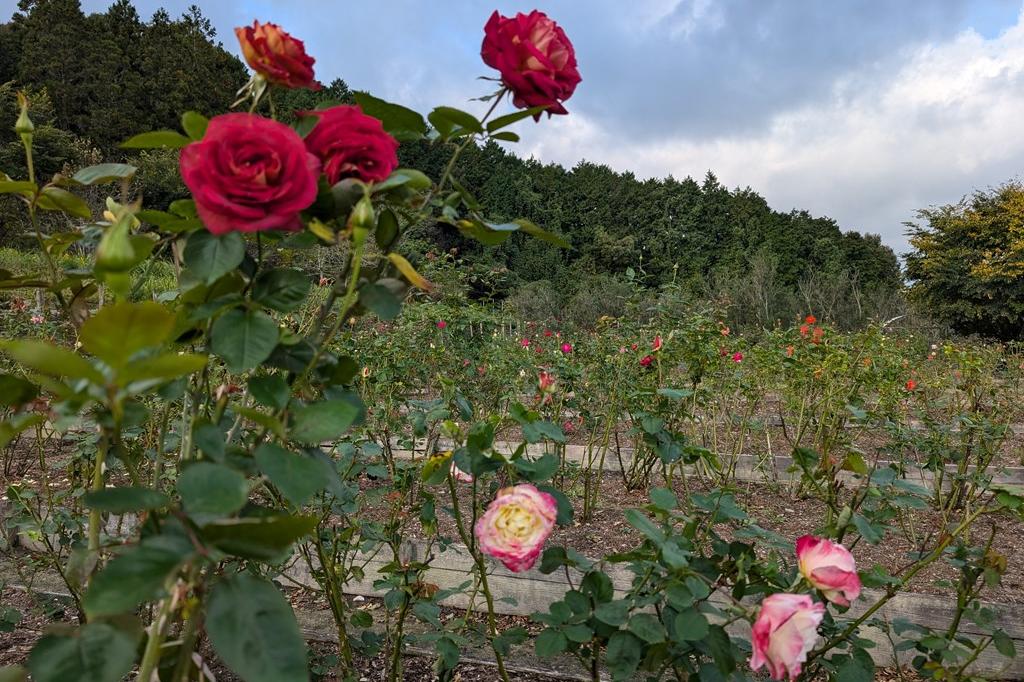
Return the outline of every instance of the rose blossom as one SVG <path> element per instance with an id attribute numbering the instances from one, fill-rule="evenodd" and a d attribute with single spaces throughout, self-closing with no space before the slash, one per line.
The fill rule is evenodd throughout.
<path id="1" fill-rule="evenodd" d="M 806 324 L 802 324 L 799 328 L 799 332 L 801 336 L 806 338 L 811 328 Z"/>
<path id="2" fill-rule="evenodd" d="M 732 356 L 732 358 L 733 362 L 737 363 L 741 363 L 744 358 L 742 352 L 736 351 Z"/>
<path id="3" fill-rule="evenodd" d="M 767 596 L 762 602 L 758 616 L 752 628 L 752 640 L 753 654 L 750 660 L 750 666 L 755 671 L 767 665 L 771 679 L 780 680 L 785 678 L 794 679 L 800 674 L 803 663 L 818 637 L 817 630 L 824 616 L 825 604 L 812 602 L 811 596 L 785 593 L 777 593 Z"/>
<path id="4" fill-rule="evenodd" d="M 812 334 L 812 343 L 816 344 L 820 343 L 823 337 L 824 333 L 824 329 L 820 327 L 815 327 Z"/>
<path id="5" fill-rule="evenodd" d="M 299 212 L 311 205 L 316 197 L 320 164 L 316 157 L 307 152 L 301 137 L 287 125 L 249 113 L 229 113 L 211 118 L 205 137 L 181 149 L 179 162 L 182 179 L 193 195 L 199 217 L 210 232 L 219 235 L 235 231 L 250 232 L 274 229 L 301 230 Z"/>
<path id="6" fill-rule="evenodd" d="M 917 386 L 917 382 L 913 379 L 908 379 L 905 385 L 906 390 L 911 392 L 915 390 Z"/>
<path id="7" fill-rule="evenodd" d="M 42 324 L 44 321 L 44 317 L 41 315 L 37 314 L 31 316 L 30 321 L 34 324 Z"/>
<path id="8" fill-rule="evenodd" d="M 529 348 L 530 344 L 530 340 L 527 338 L 521 338 L 520 343 L 521 347 L 525 348 Z"/>
<path id="9" fill-rule="evenodd" d="M 450 474 L 456 481 L 464 483 L 473 483 L 475 479 L 473 475 L 462 470 L 457 466 L 453 459 L 450 465 Z"/>
<path id="10" fill-rule="evenodd" d="M 653 361 L 653 357 L 649 355 L 645 355 L 640 361 L 640 365 L 643 367 L 647 367 L 651 365 Z"/>
<path id="11" fill-rule="evenodd" d="M 320 85 L 314 79 L 313 65 L 316 61 L 306 53 L 303 42 L 290 36 L 277 25 L 272 23 L 261 24 L 254 20 L 252 27 L 237 27 L 235 32 L 246 61 L 252 69 L 265 78 L 269 82 L 290 88 L 301 88 L 320 89 Z"/>
<path id="12" fill-rule="evenodd" d="M 809 325 L 813 325 L 817 322 L 817 318 L 812 314 L 808 314 L 805 318 L 805 323 Z"/>
<path id="13" fill-rule="evenodd" d="M 826 599 L 841 606 L 847 606 L 860 595 L 861 584 L 853 557 L 844 546 L 826 539 L 808 535 L 804 535 L 796 541 L 796 552 L 800 571 L 804 578 L 816 588 L 822 591 Z"/>
<path id="14" fill-rule="evenodd" d="M 657 352 L 661 349 L 663 344 L 660 335 L 656 335 L 652 344 L 652 352 Z"/>
<path id="15" fill-rule="evenodd" d="M 525 483 L 500 490 L 483 515 L 477 522 L 474 530 L 481 551 L 498 559 L 512 572 L 522 572 L 532 567 L 540 554 L 543 545 L 553 530 L 557 514 L 557 505 L 553 496 L 539 490 L 531 484 Z"/>
<path id="16" fill-rule="evenodd" d="M 578 71 L 574 48 L 562 29 L 544 13 L 534 10 L 528 16 L 518 12 L 515 17 L 504 17 L 495 10 L 485 26 L 481 55 L 486 64 L 500 72 L 502 83 L 512 91 L 514 106 L 521 108 L 544 106 L 549 114 L 568 114 L 562 103 L 571 97 L 581 78 Z M 539 119 L 539 113 L 534 118 Z"/>
<path id="17" fill-rule="evenodd" d="M 538 384 L 539 390 L 543 393 L 553 393 L 556 388 L 556 379 L 554 375 L 546 371 L 540 371 L 538 375 Z"/>
<path id="18" fill-rule="evenodd" d="M 448 323 L 444 320 L 440 320 L 436 322 L 436 327 L 439 329 L 445 329 Z"/>
<path id="19" fill-rule="evenodd" d="M 304 112 L 304 115 L 317 117 L 318 121 L 305 139 L 306 147 L 322 161 L 325 175 L 332 185 L 346 178 L 356 178 L 365 182 L 377 182 L 386 179 L 398 165 L 397 151 L 399 144 L 396 139 L 386 132 L 380 120 L 364 114 L 358 105 L 340 105 L 325 109 Z"/>
<path id="20" fill-rule="evenodd" d="M 567 354 L 571 353 L 573 349 L 573 346 L 569 343 L 564 343 L 561 345 L 561 349 L 562 353 Z"/>

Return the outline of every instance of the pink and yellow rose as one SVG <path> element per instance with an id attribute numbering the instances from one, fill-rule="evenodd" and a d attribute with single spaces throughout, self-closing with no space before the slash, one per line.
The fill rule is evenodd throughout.
<path id="1" fill-rule="evenodd" d="M 553 496 L 539 490 L 531 484 L 525 483 L 500 490 L 483 515 L 478 520 L 474 530 L 481 551 L 500 560 L 511 572 L 522 572 L 532 567 L 541 553 L 542 547 L 554 528 L 557 515 L 557 505 Z"/>
<path id="2" fill-rule="evenodd" d="M 824 617 L 825 604 L 815 603 L 810 596 L 785 593 L 777 593 L 764 598 L 752 631 L 753 653 L 749 664 L 754 671 L 766 666 L 773 680 L 794 679 L 799 676 L 802 666 L 818 637 L 817 629 Z"/>
<path id="3" fill-rule="evenodd" d="M 806 535 L 797 540 L 796 551 L 800 571 L 806 580 L 823 593 L 826 599 L 840 606 L 847 606 L 860 595 L 861 585 L 853 556 L 844 546 L 827 539 Z"/>

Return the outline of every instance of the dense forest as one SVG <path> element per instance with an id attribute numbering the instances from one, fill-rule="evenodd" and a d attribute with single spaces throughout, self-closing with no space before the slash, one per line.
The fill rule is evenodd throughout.
<path id="1" fill-rule="evenodd" d="M 704 179 L 643 179 L 583 160 L 571 169 L 522 158 L 494 143 L 471 149 L 461 157 L 456 175 L 496 220 L 521 215 L 569 238 L 574 248 L 562 251 L 535 240 L 516 238 L 474 262 L 490 296 L 501 299 L 523 284 L 543 280 L 552 291 L 565 292 L 629 276 L 632 282 L 652 286 L 674 283 L 703 294 L 728 288 L 736 299 L 747 297 L 756 320 L 764 325 L 808 306 L 815 297 L 831 297 L 836 310 L 856 308 L 860 319 L 883 312 L 863 301 L 890 301 L 903 284 L 896 255 L 875 236 L 842 230 L 834 220 L 800 211 L 778 212 L 751 188 L 729 190 L 709 171 Z M 159 208 L 185 193 L 177 174 L 175 154 L 154 152 L 128 156 L 117 144 L 139 131 L 178 127 L 178 112 L 191 109 L 210 115 L 226 111 L 248 76 L 245 66 L 220 44 L 215 30 L 196 5 L 176 19 L 163 9 L 144 20 L 129 0 L 116 0 L 105 13 L 84 14 L 77 0 L 20 0 L 19 9 L 0 30 L 0 118 L 15 120 L 15 90 L 26 89 L 32 101 L 41 174 L 104 160 L 128 160 L 139 166 L 146 204 Z M 284 118 L 327 101 L 350 101 L 351 93 L 343 81 L 321 72 L 317 77 L 330 84 L 318 92 L 292 90 L 276 96 L 277 110 Z M 431 251 L 464 254 L 479 249 L 443 225 L 417 226 L 413 258 Z M 436 174 L 451 151 L 425 142 L 403 146 L 399 153 L 405 162 Z M 0 169 L 15 178 L 23 173 L 23 154 L 9 125 L 0 124 Z M 14 243 L 21 229 L 10 210 L 0 206 L 0 242 Z M 838 302 L 855 292 L 857 301 Z"/>

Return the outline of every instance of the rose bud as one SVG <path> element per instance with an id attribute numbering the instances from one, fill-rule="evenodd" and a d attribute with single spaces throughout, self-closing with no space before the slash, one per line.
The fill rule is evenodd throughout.
<path id="1" fill-rule="evenodd" d="M 465 472 L 458 467 L 453 460 L 450 465 L 450 474 L 456 481 L 464 483 L 474 483 L 474 477 L 472 474 Z"/>
<path id="2" fill-rule="evenodd" d="M 857 573 L 854 559 L 848 550 L 842 545 L 823 538 L 806 535 L 797 540 L 796 551 L 800 571 L 806 580 L 823 593 L 826 599 L 840 606 L 847 606 L 860 595 L 861 583 Z"/>
<path id="3" fill-rule="evenodd" d="M 261 24 L 254 20 L 252 27 L 239 27 L 235 29 L 245 60 L 254 71 L 271 83 L 290 88 L 308 88 L 316 90 L 320 88 L 320 84 L 315 81 L 313 67 L 315 60 L 306 53 L 303 42 L 292 37 L 277 25 L 272 23 Z"/>
<path id="4" fill-rule="evenodd" d="M 752 640 L 753 654 L 750 660 L 750 666 L 755 671 L 767 665 L 770 677 L 775 680 L 781 680 L 787 677 L 792 680 L 798 677 L 809 652 L 818 638 L 817 629 L 824 617 L 825 607 L 823 603 L 816 603 L 807 595 L 776 593 L 764 598 L 757 618 L 752 629 Z"/>
<path id="5" fill-rule="evenodd" d="M 557 512 L 557 504 L 553 496 L 539 490 L 531 484 L 521 484 L 513 487 L 501 489 L 476 524 L 474 531 L 482 552 L 498 559 L 512 572 L 522 572 L 532 567 L 540 554 L 542 547 L 554 528 Z"/>
<path id="6" fill-rule="evenodd" d="M 534 10 L 528 15 L 517 13 L 515 17 L 504 17 L 495 10 L 484 28 L 485 33 L 481 53 L 484 63 L 500 72 L 502 82 L 512 93 L 514 106 L 521 108 L 544 106 L 549 114 L 568 114 L 562 103 L 570 98 L 581 79 L 578 71 L 574 48 L 562 29 L 544 13 Z M 539 113 L 533 118 L 540 119 Z"/>

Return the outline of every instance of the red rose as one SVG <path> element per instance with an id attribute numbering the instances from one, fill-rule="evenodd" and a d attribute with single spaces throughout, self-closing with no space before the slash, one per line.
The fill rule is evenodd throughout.
<path id="1" fill-rule="evenodd" d="M 544 13 L 534 10 L 528 16 L 518 12 L 515 17 L 503 17 L 495 10 L 484 28 L 485 35 L 480 54 L 487 65 L 499 71 L 503 84 L 513 92 L 513 104 L 520 108 L 546 106 L 549 114 L 568 114 L 561 103 L 570 98 L 581 79 L 577 67 L 574 48 L 562 29 Z"/>
<path id="2" fill-rule="evenodd" d="M 316 198 L 320 161 L 307 151 L 301 137 L 287 125 L 252 114 L 231 113 L 213 117 L 204 138 L 185 147 L 180 153 L 180 171 L 185 184 L 193 194 L 198 214 L 209 231 L 218 235 L 233 231 L 250 232 L 273 229 L 300 230 L 298 213 L 310 206 Z"/>
<path id="3" fill-rule="evenodd" d="M 306 54 L 303 42 L 290 36 L 277 25 L 272 23 L 261 24 L 254 20 L 252 27 L 239 27 L 234 29 L 244 56 L 251 68 L 271 83 L 291 88 L 308 88 L 316 90 L 320 89 L 320 84 L 315 81 L 313 67 L 315 60 Z"/>
<path id="4" fill-rule="evenodd" d="M 356 105 L 341 105 L 322 110 L 305 112 L 304 114 L 319 117 L 318 122 L 305 139 L 307 148 L 323 162 L 324 173 L 332 185 L 346 178 L 357 178 L 365 182 L 381 181 L 388 177 L 398 164 L 397 154 L 398 142 L 385 131 L 380 120 L 365 114 Z"/>

